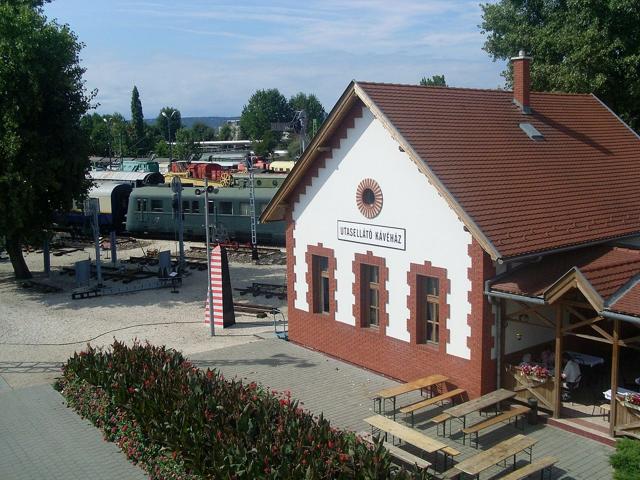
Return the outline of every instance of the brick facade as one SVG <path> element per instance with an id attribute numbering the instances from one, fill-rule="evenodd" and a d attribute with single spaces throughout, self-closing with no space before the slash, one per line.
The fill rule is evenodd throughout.
<path id="1" fill-rule="evenodd" d="M 468 275 L 472 284 L 472 291 L 468 293 L 471 304 L 471 314 L 467 320 L 471 328 L 471 337 L 467 340 L 472 353 L 470 361 L 429 346 L 419 345 L 389 337 L 382 332 L 350 325 L 338 320 L 330 319 L 325 315 L 311 313 L 295 308 L 295 280 L 294 265 L 295 225 L 289 212 L 287 232 L 287 253 L 289 335 L 291 341 L 396 379 L 404 381 L 434 373 L 445 373 L 449 378 L 450 386 L 465 388 L 471 398 L 495 389 L 495 361 L 491 359 L 493 317 L 491 307 L 483 294 L 484 280 L 493 274 L 494 269 L 490 258 L 475 241 L 468 248 L 473 263 Z M 368 252 L 350 260 L 355 274 L 359 269 L 354 266 L 378 260 L 385 270 L 384 260 Z M 308 251 L 312 251 L 316 248 L 322 248 L 324 253 L 335 254 L 331 249 L 319 246 L 309 246 Z M 346 259 L 334 258 L 335 265 L 347 265 Z M 353 309 L 354 318 L 358 318 L 358 308 L 354 304 Z M 354 291 L 359 291 L 354 282 Z M 412 274 L 409 268 L 408 278 Z M 386 317 L 381 326 L 387 322 Z"/>
<path id="2" fill-rule="evenodd" d="M 410 292 L 406 302 L 410 312 L 407 325 L 410 335 L 409 342 L 386 336 L 389 319 L 387 309 L 389 272 L 384 256 L 376 256 L 363 245 L 361 253 L 341 255 L 339 250 L 334 251 L 319 243 L 312 245 L 296 245 L 295 224 L 293 213 L 298 201 L 334 153 L 330 150 L 321 153 L 293 190 L 286 214 L 287 226 L 286 232 L 289 336 L 293 342 L 325 353 L 390 377 L 404 381 L 434 373 L 444 373 L 450 378 L 450 386 L 465 388 L 471 398 L 495 389 L 496 362 L 491 359 L 493 315 L 484 293 L 484 281 L 494 276 L 495 270 L 492 261 L 475 240 L 470 244 L 467 252 L 471 259 L 471 267 L 467 273 L 472 286 L 468 295 L 471 311 L 467 318 L 451 318 L 447 298 L 450 293 L 450 286 L 445 265 L 432 266 L 428 261 L 428 252 L 424 252 L 425 260 L 414 264 L 409 262 L 404 268 Z M 434 276 L 440 279 L 441 313 L 440 342 L 437 346 L 416 343 L 416 275 Z M 354 300 L 351 305 L 337 305 L 335 295 L 330 297 L 331 311 L 330 315 L 313 313 L 313 299 L 311 259 L 314 254 L 329 257 L 330 282 L 335 293 L 337 268 L 351 270 L 354 280 L 351 288 Z M 380 328 L 364 328 L 361 324 L 360 275 L 362 263 L 380 266 Z M 471 333 L 466 342 L 470 350 L 470 359 L 465 359 L 445 352 L 450 335 L 451 322 L 468 322 Z M 331 147 L 336 149 L 347 135 L 347 130 L 353 127 L 355 119 L 362 115 L 362 105 L 357 103 L 332 136 Z M 295 262 L 305 262 L 307 266 L 306 286 L 296 293 Z M 307 297 L 310 313 L 295 307 L 298 294 Z M 465 251 L 455 251 L 450 255 L 464 255 Z M 296 247 L 301 257 L 295 258 Z M 341 290 L 350 287 L 341 284 Z"/>
<path id="3" fill-rule="evenodd" d="M 494 318 L 488 298 L 484 294 L 484 285 L 486 280 L 493 278 L 496 274 L 494 264 L 489 256 L 474 238 L 469 246 L 468 253 L 471 258 L 471 267 L 468 271 L 468 276 L 471 283 L 471 291 L 467 294 L 471 305 L 471 313 L 468 319 L 472 334 L 467 343 L 471 352 L 471 361 L 474 365 L 474 371 L 477 376 L 476 381 L 480 382 L 480 388 L 483 393 L 496 389 L 496 361 L 491 358 L 491 351 L 494 346 L 494 338 L 492 330 L 494 323 Z"/>

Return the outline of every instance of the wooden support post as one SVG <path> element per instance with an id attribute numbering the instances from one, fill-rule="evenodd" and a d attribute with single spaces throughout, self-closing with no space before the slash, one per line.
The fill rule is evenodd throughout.
<path id="1" fill-rule="evenodd" d="M 555 385 L 553 409 L 553 418 L 559 418 L 562 406 L 562 352 L 563 348 L 562 344 L 563 338 L 563 334 L 562 330 L 563 324 L 563 309 L 562 305 L 557 305 L 555 319 L 556 324 L 555 353 L 555 364 L 554 379 Z"/>
<path id="2" fill-rule="evenodd" d="M 610 420 L 609 432 L 611 436 L 615 436 L 615 425 L 617 414 L 617 399 L 616 399 L 619 380 L 619 352 L 620 320 L 614 320 L 612 352 L 611 367 L 611 392 L 610 415 L 609 422 Z"/>

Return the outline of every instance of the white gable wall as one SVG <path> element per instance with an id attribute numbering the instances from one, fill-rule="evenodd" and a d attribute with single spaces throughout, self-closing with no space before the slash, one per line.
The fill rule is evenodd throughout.
<path id="1" fill-rule="evenodd" d="M 447 353 L 465 358 L 470 357 L 467 339 L 471 332 L 466 320 L 472 309 L 467 296 L 472 286 L 467 274 L 472 262 L 467 251 L 472 238 L 456 215 L 405 152 L 400 152 L 398 144 L 367 108 L 363 108 L 363 117 L 355 119 L 355 127 L 348 130 L 348 135 L 319 172 L 293 209 L 295 245 L 296 308 L 308 312 L 305 253 L 308 245 L 322 245 L 335 251 L 337 288 L 335 295 L 337 303 L 336 320 L 355 326 L 352 310 L 355 300 L 352 290 L 354 279 L 352 264 L 355 254 L 370 251 L 376 256 L 385 258 L 389 274 L 387 285 L 389 293 L 387 335 L 409 342 L 407 297 L 409 293 L 407 274 L 411 263 L 422 264 L 429 260 L 434 267 L 446 268 L 452 288 L 446 300 L 450 306 L 450 318 L 446 321 L 449 332 Z M 406 229 L 406 251 L 337 240 L 337 224 L 338 220 Z M 377 181 L 383 193 L 383 209 L 376 218 L 369 220 L 360 213 L 356 204 L 356 188 L 364 178 L 371 178 Z"/>

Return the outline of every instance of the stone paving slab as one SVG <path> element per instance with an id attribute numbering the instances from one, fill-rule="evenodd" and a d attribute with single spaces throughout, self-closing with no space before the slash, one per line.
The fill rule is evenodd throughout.
<path id="1" fill-rule="evenodd" d="M 269 339 L 264 341 L 190 355 L 195 364 L 204 368 L 208 367 L 220 369 L 227 377 L 237 376 L 252 381 L 257 381 L 276 390 L 290 390 L 293 396 L 303 402 L 303 406 L 315 414 L 323 413 L 336 426 L 357 431 L 367 430 L 367 426 L 362 420 L 373 413 L 373 403 L 371 399 L 374 393 L 397 383 L 379 375 L 282 340 Z M 610 447 L 551 426 L 527 426 L 524 433 L 539 440 L 533 451 L 533 459 L 551 454 L 561 459 L 554 470 L 552 478 L 566 480 L 607 480 L 612 478 L 612 470 L 608 463 L 609 456 L 614 450 Z M 480 435 L 480 449 L 484 449 L 519 432 L 513 425 L 498 425 Z M 441 412 L 441 408 L 436 407 L 416 416 L 416 428 L 437 439 L 436 428 L 427 423 L 428 418 Z M 462 452 L 457 461 L 467 458 L 480 451 L 462 444 L 461 434 L 457 433 L 454 423 L 454 434 L 443 441 Z M 504 468 L 494 467 L 482 475 L 482 479 L 497 478 Z M 407 395 L 398 399 L 398 405 L 404 405 L 420 397 Z M 480 420 L 478 414 L 467 418 L 468 425 Z M 524 454 L 518 462 L 523 463 Z"/>
<path id="2" fill-rule="evenodd" d="M 129 479 L 143 479 L 148 477 L 140 468 L 130 463 L 114 443 L 104 441 L 99 430 L 67 407 L 63 397 L 49 385 L 41 385 L 15 390 L 0 390 L 0 480 L 63 479 L 67 480 L 82 479 L 112 480 Z"/>

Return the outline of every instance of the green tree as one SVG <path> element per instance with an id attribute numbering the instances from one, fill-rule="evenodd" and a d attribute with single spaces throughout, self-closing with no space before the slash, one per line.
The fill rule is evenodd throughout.
<path id="1" fill-rule="evenodd" d="M 230 124 L 228 123 L 224 123 L 220 128 L 218 138 L 219 136 L 219 140 L 226 141 L 233 140 L 233 130 Z"/>
<path id="2" fill-rule="evenodd" d="M 142 105 L 137 87 L 135 84 L 132 91 L 131 106 L 131 125 L 133 133 L 131 139 L 134 145 L 132 154 L 139 152 L 146 152 L 147 147 L 146 140 L 144 120 Z"/>
<path id="3" fill-rule="evenodd" d="M 420 85 L 423 86 L 436 86 L 447 87 L 446 81 L 444 75 L 432 75 L 432 77 L 430 78 L 423 77 L 420 81 Z"/>
<path id="4" fill-rule="evenodd" d="M 326 118 L 327 114 L 323 106 L 315 94 L 310 94 L 308 95 L 300 92 L 290 98 L 289 103 L 292 111 L 304 110 L 307 117 L 307 133 L 311 138 L 314 133 L 313 128 L 315 124 L 316 131 Z"/>
<path id="5" fill-rule="evenodd" d="M 205 124 L 201 122 L 195 122 L 191 128 L 192 132 L 193 132 L 194 140 L 199 141 L 213 141 L 216 137 L 215 133 L 215 129 L 212 128 Z"/>
<path id="6" fill-rule="evenodd" d="M 285 97 L 276 89 L 269 89 L 267 90 L 258 90 L 253 94 L 243 109 L 240 120 L 240 126 L 242 131 L 252 140 L 263 140 L 267 132 L 271 132 L 271 124 L 290 122 L 293 116 L 293 112 Z M 272 138 L 279 142 L 282 132 L 273 132 Z M 272 143 L 271 138 L 269 143 Z"/>
<path id="7" fill-rule="evenodd" d="M 294 160 L 298 158 L 300 156 L 301 152 L 301 143 L 299 138 L 293 138 L 289 143 L 287 147 L 288 157 L 290 159 Z"/>
<path id="8" fill-rule="evenodd" d="M 633 0 L 610 0 L 606 1 L 586 0 L 502 0 L 497 3 L 482 5 L 483 21 L 480 27 L 487 36 L 484 48 L 494 59 L 508 59 L 523 49 L 534 58 L 531 64 L 531 85 L 534 90 L 582 93 L 594 93 L 634 128 L 640 128 L 640 18 L 640 2 Z M 511 86 L 512 73 L 510 66 L 503 74 L 507 81 L 507 87 Z"/>
<path id="9" fill-rule="evenodd" d="M 88 146 L 90 154 L 103 157 L 109 156 L 109 149 L 111 141 L 111 135 L 108 126 L 104 121 L 104 117 L 96 112 L 92 114 L 88 114 L 83 116 L 80 122 L 81 129 L 88 140 Z"/>
<path id="10" fill-rule="evenodd" d="M 163 107 L 161 110 L 156 120 L 156 126 L 158 127 L 161 134 L 166 141 L 175 141 L 175 136 L 178 130 L 182 127 L 180 111 L 172 107 Z"/>
<path id="11" fill-rule="evenodd" d="M 199 148 L 195 141 L 196 141 L 194 133 L 192 129 L 180 128 L 176 134 L 176 144 L 173 149 L 173 155 L 175 159 L 188 160 L 191 155 L 199 152 Z"/>
<path id="12" fill-rule="evenodd" d="M 261 139 L 252 141 L 252 149 L 256 155 L 264 157 L 268 156 L 275 149 L 278 144 L 278 140 L 276 137 L 276 133 L 272 131 L 266 131 Z"/>
<path id="13" fill-rule="evenodd" d="M 114 157 L 122 157 L 131 154 L 131 146 L 134 142 L 132 140 L 132 136 L 134 133 L 130 127 L 131 127 L 122 114 L 116 112 L 114 113 L 103 117 L 108 127 L 111 144 L 112 153 Z"/>
<path id="14" fill-rule="evenodd" d="M 168 143 L 163 139 L 159 139 L 155 144 L 153 151 L 157 157 L 169 157 L 169 148 Z"/>
<path id="15" fill-rule="evenodd" d="M 84 70 L 78 62 L 82 45 L 70 28 L 47 20 L 41 8 L 42 2 L 0 1 L 0 112 L 0 197 L 0 230 L 6 239 L 6 246 L 17 278 L 29 278 L 31 274 L 22 255 L 22 244 L 41 242 L 52 225 L 55 212 L 70 210 L 73 201 L 82 199 L 91 183 L 84 178 L 89 165 L 88 142 L 80 125 L 82 116 L 88 111 L 94 94 L 86 91 L 83 79 Z"/>

